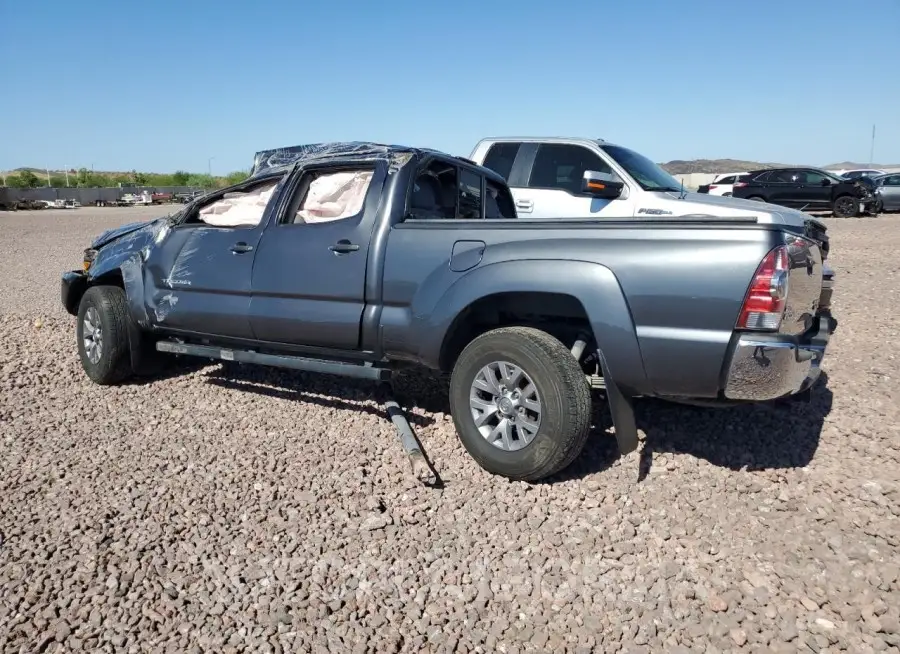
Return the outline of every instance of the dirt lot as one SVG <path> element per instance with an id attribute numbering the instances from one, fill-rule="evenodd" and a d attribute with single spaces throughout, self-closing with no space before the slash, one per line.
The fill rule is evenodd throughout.
<path id="1" fill-rule="evenodd" d="M 417 431 L 447 485 L 440 491 L 411 484 L 396 436 L 364 384 L 258 369 L 232 370 L 209 364 L 146 383 L 106 389 L 88 383 L 77 362 L 73 319 L 59 307 L 58 273 L 77 265 L 90 237 L 106 228 L 159 213 L 159 209 L 88 209 L 0 214 L 0 539 L 0 649 L 5 652 L 110 651 L 339 651 L 539 652 L 900 651 L 900 377 L 895 362 L 900 326 L 900 216 L 829 221 L 839 285 L 835 303 L 840 325 L 826 361 L 827 378 L 809 405 L 712 411 L 641 402 L 638 417 L 646 435 L 642 451 L 617 460 L 612 438 L 600 431 L 565 478 L 541 485 L 508 482 L 480 471 L 456 442 L 441 385 L 412 375 L 401 388 L 414 414 Z"/>

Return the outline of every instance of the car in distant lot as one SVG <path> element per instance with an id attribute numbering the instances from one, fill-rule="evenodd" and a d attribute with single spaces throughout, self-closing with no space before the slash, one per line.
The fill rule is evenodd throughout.
<path id="1" fill-rule="evenodd" d="M 698 193 L 707 193 L 710 195 L 716 195 L 725 197 L 732 196 L 733 186 L 739 176 L 747 174 L 745 170 L 744 172 L 718 174 L 709 185 L 701 185 L 698 189 Z"/>
<path id="2" fill-rule="evenodd" d="M 864 182 L 865 178 L 849 180 L 822 169 L 810 168 L 778 168 L 753 171 L 740 177 L 734 185 L 732 197 L 769 203 L 789 207 L 814 211 L 831 211 L 837 217 L 851 217 L 874 211 L 876 199 L 871 184 Z"/>
<path id="3" fill-rule="evenodd" d="M 900 210 L 900 173 L 891 173 L 874 178 L 876 201 L 876 211 L 879 213 L 885 211 L 895 211 Z"/>
<path id="4" fill-rule="evenodd" d="M 856 179 L 864 177 L 874 178 L 885 174 L 885 171 L 874 169 L 856 169 L 852 170 L 841 171 L 837 174 L 846 179 Z"/>

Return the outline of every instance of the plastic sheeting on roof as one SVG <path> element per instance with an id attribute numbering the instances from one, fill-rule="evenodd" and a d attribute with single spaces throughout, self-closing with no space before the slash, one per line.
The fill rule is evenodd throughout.
<path id="1" fill-rule="evenodd" d="M 334 142 L 291 146 L 282 148 L 263 150 L 256 153 L 251 174 L 256 175 L 269 170 L 291 165 L 297 162 L 336 157 L 349 157 L 367 160 L 383 160 L 389 163 L 389 172 L 395 172 L 413 157 L 413 150 L 410 148 L 367 142 Z"/>

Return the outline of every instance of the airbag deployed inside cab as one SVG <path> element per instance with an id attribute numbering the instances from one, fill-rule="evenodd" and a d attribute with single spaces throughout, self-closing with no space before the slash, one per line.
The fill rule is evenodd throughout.
<path id="1" fill-rule="evenodd" d="M 337 220 L 355 215 L 361 211 L 374 171 L 358 171 L 356 172 L 339 172 L 322 175 L 312 181 L 303 204 L 297 212 L 296 222 L 316 223 Z"/>
<path id="2" fill-rule="evenodd" d="M 277 181 L 245 192 L 229 192 L 221 199 L 199 210 L 199 219 L 210 225 L 228 227 L 228 226 L 257 225 L 261 220 L 267 204 L 271 198 Z"/>

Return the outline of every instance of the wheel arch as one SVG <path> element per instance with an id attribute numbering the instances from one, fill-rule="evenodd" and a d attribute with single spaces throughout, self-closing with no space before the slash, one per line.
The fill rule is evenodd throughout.
<path id="1" fill-rule="evenodd" d="M 649 389 L 633 318 L 618 280 L 610 269 L 600 264 L 583 261 L 540 259 L 501 262 L 478 268 L 459 278 L 434 302 L 426 320 L 422 321 L 419 328 L 420 360 L 431 367 L 442 369 L 452 366 L 452 353 L 458 351 L 467 331 L 475 337 L 481 326 L 472 327 L 469 318 L 485 316 L 483 308 L 493 306 L 499 299 L 501 308 L 524 298 L 529 308 L 544 300 L 563 313 L 562 317 L 577 327 L 580 321 L 584 321 L 606 361 L 605 376 L 612 377 L 627 395 L 645 394 Z"/>
<path id="2" fill-rule="evenodd" d="M 592 332 L 587 312 L 580 300 L 570 294 L 556 291 L 500 291 L 481 296 L 469 303 L 456 315 L 443 337 L 439 357 L 440 370 L 448 372 L 466 345 L 485 332 L 495 328 L 518 325 L 541 326 L 569 347 L 578 331 Z"/>

